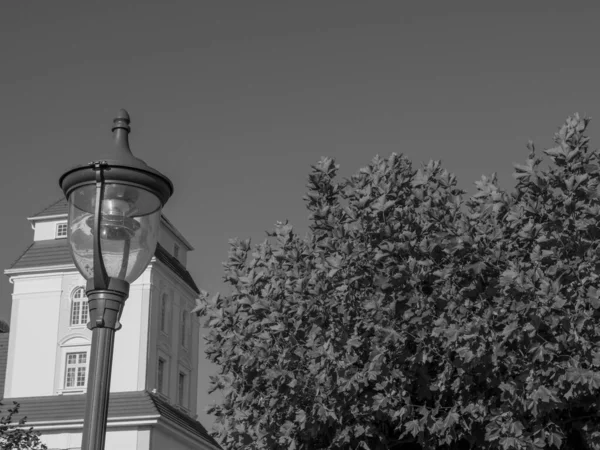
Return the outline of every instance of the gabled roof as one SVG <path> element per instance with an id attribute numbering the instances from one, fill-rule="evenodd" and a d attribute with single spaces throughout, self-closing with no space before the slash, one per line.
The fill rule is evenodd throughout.
<path id="1" fill-rule="evenodd" d="M 5 273 L 11 273 L 15 270 L 38 269 L 43 269 L 44 267 L 67 266 L 74 266 L 67 239 L 57 239 L 51 240 L 34 241 L 16 261 L 11 266 Z M 191 275 L 181 263 L 177 259 L 173 257 L 158 243 L 155 253 L 156 259 L 162 263 L 168 268 L 196 293 L 200 292 L 194 281 Z"/>
<path id="2" fill-rule="evenodd" d="M 120 419 L 152 418 L 176 425 L 219 448 L 219 444 L 209 434 L 202 424 L 155 395 L 146 391 L 139 391 L 135 392 L 110 393 L 107 425 Z M 11 407 L 13 401 L 20 404 L 19 413 L 12 418 L 16 422 L 27 416 L 27 425 L 36 428 L 57 424 L 63 425 L 67 428 L 74 425 L 81 425 L 84 419 L 86 394 L 76 394 L 74 395 L 62 395 L 14 398 L 8 398 L 1 400 L 5 407 Z"/>
<path id="3" fill-rule="evenodd" d="M 67 239 L 57 239 L 55 240 L 50 240 L 34 241 L 10 267 L 10 269 L 24 269 L 53 266 L 74 265 Z"/>
<path id="4" fill-rule="evenodd" d="M 68 203 L 65 198 L 61 198 L 43 210 L 34 215 L 30 217 L 30 219 L 39 218 L 48 216 L 67 215 L 68 213 Z"/>

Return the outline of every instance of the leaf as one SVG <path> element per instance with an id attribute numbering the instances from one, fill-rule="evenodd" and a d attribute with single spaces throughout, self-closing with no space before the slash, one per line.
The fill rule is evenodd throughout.
<path id="1" fill-rule="evenodd" d="M 516 322 L 512 322 L 505 326 L 505 327 L 502 332 L 502 336 L 506 338 L 508 338 L 514 331 L 518 329 L 519 326 L 517 322 L 515 321 Z"/>
<path id="2" fill-rule="evenodd" d="M 417 436 L 421 430 L 419 423 L 420 422 L 416 420 L 412 420 L 408 422 L 405 425 L 406 432 L 410 433 L 413 437 Z"/>
<path id="3" fill-rule="evenodd" d="M 563 149 L 559 146 L 553 148 L 542 151 L 549 156 L 554 157 L 566 156 L 565 155 Z"/>
<path id="4" fill-rule="evenodd" d="M 562 436 L 559 434 L 554 432 L 549 434 L 549 444 L 552 445 L 558 449 L 562 448 Z"/>

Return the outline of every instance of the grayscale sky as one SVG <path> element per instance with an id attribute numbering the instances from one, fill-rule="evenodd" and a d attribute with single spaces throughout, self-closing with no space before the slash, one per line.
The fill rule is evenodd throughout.
<path id="1" fill-rule="evenodd" d="M 550 147 L 555 129 L 573 112 L 600 114 L 599 2 L 530 1 L 470 2 L 333 1 L 107 1 L 100 2 L 3 0 L 0 10 L 0 186 L 4 203 L 0 231 L 0 267 L 6 269 L 32 241 L 32 231 L 25 219 L 62 196 L 56 180 L 70 166 L 93 159 L 94 151 L 110 145 L 112 119 L 120 108 L 127 108 L 132 118 L 132 146 L 134 153 L 174 180 L 175 192 L 164 213 L 197 249 L 189 257 L 189 269 L 202 289 L 224 292 L 221 262 L 226 259 L 229 239 L 237 236 L 260 241 L 277 220 L 289 219 L 303 235 L 309 222 L 302 198 L 310 165 L 323 156 L 336 157 L 342 176 L 350 176 L 377 154 L 406 153 L 416 164 L 441 158 L 446 168 L 458 175 L 461 187 L 472 192 L 474 180 L 497 170 L 503 187 L 512 188 L 512 163 L 526 159 L 525 143 L 532 138 L 540 148 Z M 0 318 L 8 319 L 12 287 L 4 275 L 0 282 Z M 208 375 L 215 367 L 201 363 L 200 402 L 207 404 Z M 208 427 L 213 422 L 201 409 L 199 418 Z M 591 122 L 592 145 L 598 124 Z"/>

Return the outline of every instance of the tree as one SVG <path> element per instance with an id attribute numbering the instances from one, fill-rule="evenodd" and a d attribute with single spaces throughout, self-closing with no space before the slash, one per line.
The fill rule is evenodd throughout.
<path id="1" fill-rule="evenodd" d="M 47 450 L 46 445 L 41 442 L 38 434 L 34 431 L 32 427 L 27 428 L 25 425 L 26 421 L 26 417 L 21 418 L 18 423 L 14 423 L 14 416 L 19 413 L 19 403 L 13 402 L 13 407 L 8 409 L 8 415 L 0 418 L 0 448 L 8 450 Z"/>
<path id="2" fill-rule="evenodd" d="M 517 188 L 510 194 L 499 188 L 495 175 L 476 182 L 477 192 L 466 200 L 453 175 L 433 161 L 416 171 L 405 156 L 393 154 L 387 159 L 377 157 L 350 179 L 336 181 L 338 166 L 326 157 L 311 169 L 306 199 L 311 221 L 309 236 L 300 238 L 288 223 L 278 223 L 266 241 L 253 248 L 248 240 L 233 240 L 224 273 L 232 293 L 201 298 L 197 311 L 208 319 L 207 356 L 220 367 L 220 373 L 212 378 L 212 388 L 224 391 L 224 401 L 212 409 L 217 417 L 217 433 L 226 448 L 273 449 L 384 449 L 391 448 L 456 449 L 522 449 L 581 448 L 600 449 L 599 405 L 600 381 L 600 227 L 600 151 L 592 151 L 584 133 L 590 119 L 573 115 L 555 135 L 556 147 L 545 151 L 550 165 L 544 170 L 532 142 L 525 165 L 516 165 Z"/>

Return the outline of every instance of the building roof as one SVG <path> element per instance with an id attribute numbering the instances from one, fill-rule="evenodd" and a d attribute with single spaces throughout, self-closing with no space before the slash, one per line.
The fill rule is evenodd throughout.
<path id="1" fill-rule="evenodd" d="M 52 266 L 74 265 L 70 251 L 69 244 L 67 239 L 57 239 L 55 240 L 50 240 L 34 241 L 10 267 L 9 269 L 25 269 Z"/>
<path id="2" fill-rule="evenodd" d="M 30 219 L 44 217 L 48 216 L 67 215 L 68 213 L 68 203 L 65 198 L 61 198 L 43 210 L 33 215 Z"/>
<path id="3" fill-rule="evenodd" d="M 34 241 L 14 263 L 9 267 L 7 274 L 14 270 L 22 270 L 57 266 L 74 265 L 67 239 Z M 181 263 L 167 252 L 160 244 L 157 244 L 155 255 L 156 259 L 162 263 L 168 268 L 196 293 L 200 292 L 194 281 L 191 275 Z"/>
<path id="4" fill-rule="evenodd" d="M 138 391 L 136 392 L 122 392 L 110 394 L 108 411 L 108 423 L 124 418 L 132 419 L 137 417 L 144 418 L 155 416 L 161 420 L 178 426 L 191 433 L 220 448 L 219 444 L 209 434 L 203 425 L 156 395 L 146 391 Z M 66 424 L 70 422 L 74 424 L 83 423 L 86 395 L 82 394 L 11 398 L 1 400 L 6 407 L 11 406 L 13 401 L 20 404 L 19 413 L 12 418 L 16 422 L 24 417 L 28 418 L 26 424 L 35 428 L 37 424 L 52 425 L 53 421 L 59 424 Z"/>

